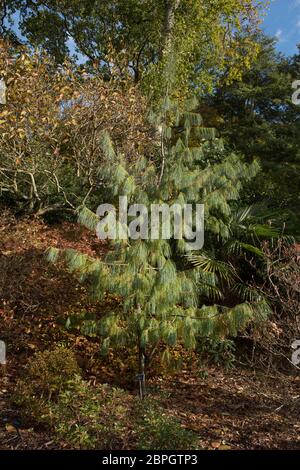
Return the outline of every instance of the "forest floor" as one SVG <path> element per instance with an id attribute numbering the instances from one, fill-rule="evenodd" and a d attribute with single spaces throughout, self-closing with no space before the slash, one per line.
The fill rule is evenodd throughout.
<path id="1" fill-rule="evenodd" d="M 0 449 L 51 449 L 63 447 L 54 442 L 53 437 L 40 429 L 29 427 L 20 414 L 11 404 L 11 397 L 24 365 L 35 352 L 51 348 L 57 344 L 64 344 L 74 350 L 87 379 L 97 383 L 110 383 L 126 388 L 133 394 L 137 394 L 133 384 L 132 357 L 109 356 L 106 360 L 100 359 L 98 353 L 99 345 L 96 339 L 82 336 L 79 331 L 69 331 L 64 327 L 69 314 L 80 314 L 87 311 L 101 314 L 115 303 L 116 299 L 108 299 L 104 305 L 89 303 L 86 288 L 78 283 L 75 277 L 58 267 L 49 265 L 45 259 L 45 251 L 50 245 L 62 248 L 74 248 L 94 256 L 102 256 L 106 250 L 106 245 L 75 224 L 65 222 L 55 225 L 48 225 L 40 221 L 26 220 L 15 221 L 9 214 L 3 214 L 0 221 L 0 339 L 7 343 L 7 367 L 0 366 Z M 237 363 L 235 367 L 229 370 L 215 366 L 206 366 L 204 372 L 197 366 L 191 356 L 180 372 L 167 373 L 163 371 L 150 374 L 149 391 L 154 397 L 158 398 L 169 414 L 177 417 L 185 428 L 195 431 L 199 435 L 201 449 L 300 449 L 300 376 L 265 371 Z"/>

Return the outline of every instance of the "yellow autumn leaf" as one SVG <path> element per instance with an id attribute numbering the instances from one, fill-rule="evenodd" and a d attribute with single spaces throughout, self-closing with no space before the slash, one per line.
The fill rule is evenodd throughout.
<path id="1" fill-rule="evenodd" d="M 12 433 L 18 432 L 17 431 L 17 429 L 11 424 L 6 424 L 5 428 L 7 432 Z"/>

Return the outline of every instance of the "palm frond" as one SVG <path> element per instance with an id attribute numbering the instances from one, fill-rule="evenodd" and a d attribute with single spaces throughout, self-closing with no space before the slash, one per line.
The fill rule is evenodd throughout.
<path id="1" fill-rule="evenodd" d="M 212 273 L 218 276 L 220 279 L 229 283 L 231 282 L 235 275 L 233 268 L 229 264 L 219 260 L 214 259 L 203 254 L 204 255 L 187 254 L 187 260 L 195 267 L 200 268 L 203 272 Z"/>
<path id="2" fill-rule="evenodd" d="M 233 292 L 237 293 L 242 300 L 245 301 L 255 302 L 260 301 L 263 299 L 263 295 L 256 289 L 243 283 L 237 283 L 232 288 Z"/>

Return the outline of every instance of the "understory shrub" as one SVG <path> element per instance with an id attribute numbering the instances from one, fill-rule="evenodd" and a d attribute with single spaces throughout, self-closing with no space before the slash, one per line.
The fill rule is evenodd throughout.
<path id="1" fill-rule="evenodd" d="M 263 250 L 266 262 L 260 269 L 256 278 L 256 285 L 267 299 L 272 307 L 272 312 L 267 321 L 251 329 L 248 333 L 247 338 L 252 346 L 251 362 L 256 365 L 268 370 L 281 368 L 284 370 L 292 370 L 297 373 L 297 364 L 293 364 L 292 357 L 293 350 L 292 345 L 300 336 L 300 269 L 299 246 L 297 243 L 291 243 L 290 237 L 284 237 L 273 242 L 264 242 L 263 246 Z"/>
<path id="2" fill-rule="evenodd" d="M 199 341 L 197 348 L 197 352 L 199 353 L 200 361 L 207 363 L 212 362 L 213 364 L 222 366 L 226 369 L 234 368 L 235 358 L 235 344 L 233 340 L 227 339 L 211 339 L 207 338 L 207 339 Z"/>
<path id="3" fill-rule="evenodd" d="M 74 353 L 61 345 L 53 350 L 36 353 L 33 359 L 28 364 L 26 368 L 27 377 L 30 381 L 30 385 L 33 392 L 49 397 L 60 392 L 68 387 L 69 383 L 78 375 L 80 375 L 80 369 L 77 363 Z"/>
<path id="4" fill-rule="evenodd" d="M 72 384 L 71 388 L 60 393 L 59 400 L 50 404 L 51 416 L 52 423 L 57 437 L 65 442 L 73 448 L 82 449 L 106 449 L 110 450 L 114 449 L 125 448 L 128 437 L 128 428 L 130 428 L 130 416 L 128 412 L 131 398 L 125 391 L 116 388 L 112 388 L 107 385 L 100 385 L 96 387 L 92 386 L 87 382 L 78 378 Z"/>
<path id="5" fill-rule="evenodd" d="M 67 443 L 73 448 L 86 449 L 104 449 L 108 450 L 133 448 L 149 450 L 165 450 L 169 449 L 184 450 L 195 449 L 198 440 L 197 435 L 183 428 L 177 419 L 168 415 L 166 411 L 153 399 L 149 398 L 142 401 L 119 388 L 113 388 L 107 385 L 100 385 L 93 387 L 83 380 L 77 380 L 71 389 L 62 392 L 58 401 L 51 406 L 51 417 L 57 437 Z"/>
<path id="6" fill-rule="evenodd" d="M 138 404 L 138 413 L 137 415 L 139 434 L 138 448 L 142 450 L 192 450 L 197 448 L 198 436 L 194 433 L 183 428 L 177 419 L 167 414 L 166 411 L 154 400 L 149 398 Z"/>
<path id="7" fill-rule="evenodd" d="M 18 381 L 16 391 L 13 400 L 16 404 L 23 408 L 26 416 L 40 423 L 47 422 L 51 414 L 50 409 L 51 400 L 57 400 L 60 393 L 64 390 L 68 389 L 76 378 L 80 376 L 80 369 L 76 361 L 74 353 L 64 347 L 60 346 L 53 350 L 36 353 L 26 366 L 24 372 L 24 376 Z"/>
<path id="8" fill-rule="evenodd" d="M 120 449 L 196 449 L 197 435 L 183 428 L 177 419 L 168 415 L 161 405 L 152 398 L 147 398 L 143 402 L 133 395 L 119 388 L 114 388 L 106 384 L 92 385 L 80 377 L 79 370 L 73 353 L 61 347 L 54 350 L 36 354 L 29 362 L 25 369 L 25 376 L 18 382 L 16 395 L 13 400 L 20 406 L 23 413 L 33 424 L 46 426 L 54 435 L 54 439 L 70 448 L 81 449 L 103 449 L 107 450 Z"/>

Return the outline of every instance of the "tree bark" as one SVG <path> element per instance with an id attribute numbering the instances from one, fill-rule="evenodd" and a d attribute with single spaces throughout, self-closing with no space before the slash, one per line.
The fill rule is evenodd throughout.
<path id="1" fill-rule="evenodd" d="M 138 352 L 139 370 L 139 374 L 138 378 L 139 382 L 139 389 L 140 399 L 142 400 L 144 399 L 146 394 L 145 377 L 145 348 L 142 346 L 141 341 L 141 337 L 142 333 L 140 330 L 138 337 Z M 141 314 L 141 306 L 139 305 L 138 304 L 137 309 L 139 314 Z"/>
<path id="2" fill-rule="evenodd" d="M 146 394 L 145 375 L 145 353 L 143 348 L 139 345 L 139 391 L 141 400 L 143 400 L 144 399 Z"/>
<path id="3" fill-rule="evenodd" d="M 171 47 L 172 41 L 172 37 L 175 21 L 175 15 L 176 11 L 179 6 L 181 0 L 165 0 L 165 10 L 163 30 L 163 42 L 162 55 L 163 55 L 169 51 Z"/>

